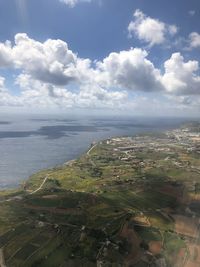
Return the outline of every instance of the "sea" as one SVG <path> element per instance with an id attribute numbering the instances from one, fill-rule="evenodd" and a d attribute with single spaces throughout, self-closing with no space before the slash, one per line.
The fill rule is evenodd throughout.
<path id="1" fill-rule="evenodd" d="M 178 127 L 184 122 L 188 120 L 183 118 L 150 118 L 127 116 L 120 116 L 80 115 L 58 114 L 4 114 L 0 116 L 0 190 L 15 188 L 24 182 L 30 175 L 43 169 L 54 167 L 76 158 L 88 150 L 92 142 L 97 142 L 101 140 L 119 136 L 132 136 L 140 133 L 162 131 Z"/>

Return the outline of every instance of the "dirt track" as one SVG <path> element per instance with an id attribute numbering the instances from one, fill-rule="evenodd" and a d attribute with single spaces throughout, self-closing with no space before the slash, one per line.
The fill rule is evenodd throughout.
<path id="1" fill-rule="evenodd" d="M 48 176 L 46 176 L 41 184 L 37 189 L 30 193 L 31 194 L 33 194 L 37 192 L 42 189 L 43 186 L 48 178 Z"/>

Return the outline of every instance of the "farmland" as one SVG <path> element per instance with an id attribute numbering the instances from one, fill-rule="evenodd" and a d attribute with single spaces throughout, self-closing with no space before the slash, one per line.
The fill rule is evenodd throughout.
<path id="1" fill-rule="evenodd" d="M 132 137 L 119 137 L 92 144 L 88 152 L 72 162 L 34 174 L 17 190 L 0 192 L 0 240 L 1 258 L 8 267 L 31 267 L 98 266 L 137 266 L 184 267 L 199 266 L 200 253 L 199 210 L 200 192 L 199 188 L 200 180 L 200 141 L 199 125 L 189 125 L 160 134 L 139 135 Z"/>

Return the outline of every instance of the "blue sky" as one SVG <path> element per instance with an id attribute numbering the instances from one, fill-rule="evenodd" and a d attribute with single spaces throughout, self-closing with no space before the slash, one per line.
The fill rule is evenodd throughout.
<path id="1" fill-rule="evenodd" d="M 200 60 L 200 2 L 196 0 L 171 0 L 167 1 L 153 0 L 84 0 L 0 0 L 0 94 L 2 94 L 0 103 L 1 109 L 25 108 L 31 106 L 32 110 L 40 108 L 77 109 L 120 110 L 132 111 L 139 114 L 156 114 L 160 110 L 162 114 L 199 115 L 200 93 L 200 74 L 198 65 Z M 56 54 L 52 56 L 50 54 L 54 46 L 58 47 L 62 46 L 64 60 Z M 49 39 L 54 40 L 61 39 L 64 43 L 49 43 L 44 45 Z M 6 45 L 6 39 L 12 43 Z M 14 43 L 17 35 L 18 44 Z M 72 61 L 68 62 L 69 53 Z M 68 45 L 66 49 L 64 42 Z M 26 34 L 26 38 L 21 34 Z"/>

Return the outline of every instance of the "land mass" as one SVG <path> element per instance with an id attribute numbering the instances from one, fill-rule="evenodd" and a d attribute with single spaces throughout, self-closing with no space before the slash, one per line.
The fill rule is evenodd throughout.
<path id="1" fill-rule="evenodd" d="M 179 128 L 162 133 L 137 135 L 132 137 L 124 137 L 114 138 L 92 144 L 89 151 L 76 160 L 67 163 L 61 166 L 42 171 L 30 177 L 20 189 L 0 192 L 0 267 L 6 267 L 75 267 L 84 266 L 111 267 L 128 266 L 143 267 L 147 266 L 156 267 L 200 267 L 200 138 L 200 123 L 190 123 Z"/>

